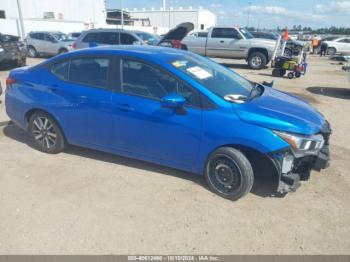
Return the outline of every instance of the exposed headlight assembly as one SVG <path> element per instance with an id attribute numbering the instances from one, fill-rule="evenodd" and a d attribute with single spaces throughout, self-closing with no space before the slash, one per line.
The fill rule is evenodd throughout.
<path id="1" fill-rule="evenodd" d="M 316 155 L 323 146 L 324 144 L 324 140 L 322 135 L 320 134 L 313 135 L 309 136 L 305 136 L 299 135 L 283 132 L 277 131 L 273 131 L 273 132 L 287 142 L 291 147 L 295 156 L 300 157 L 304 155 Z"/>

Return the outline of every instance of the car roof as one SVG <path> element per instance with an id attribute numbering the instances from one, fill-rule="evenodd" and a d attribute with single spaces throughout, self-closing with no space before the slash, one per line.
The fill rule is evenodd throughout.
<path id="1" fill-rule="evenodd" d="M 88 48 L 81 49 L 56 56 L 50 59 L 43 62 L 43 64 L 55 62 L 64 59 L 77 56 L 102 55 L 120 55 L 129 56 L 137 59 L 138 58 L 149 61 L 157 63 L 162 63 L 178 59 L 183 59 L 189 56 L 197 56 L 190 52 L 172 48 L 168 47 L 164 47 L 144 45 L 119 45 L 117 46 L 102 46 L 98 47 Z"/>
<path id="2" fill-rule="evenodd" d="M 29 31 L 29 35 L 31 33 L 60 33 L 60 34 L 64 32 L 58 31 L 31 31 L 30 33 Z"/>
<path id="3" fill-rule="evenodd" d="M 83 33 L 98 32 L 132 32 L 129 30 L 121 29 L 105 28 L 93 28 L 95 29 L 90 29 L 82 32 L 85 32 Z"/>

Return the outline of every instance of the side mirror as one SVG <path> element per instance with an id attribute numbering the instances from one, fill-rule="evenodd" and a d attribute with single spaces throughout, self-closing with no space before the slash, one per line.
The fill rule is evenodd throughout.
<path id="1" fill-rule="evenodd" d="M 186 99 L 178 94 L 172 93 L 173 94 L 169 94 L 162 98 L 161 105 L 166 108 L 171 108 L 178 109 L 183 107 L 186 101 Z"/>

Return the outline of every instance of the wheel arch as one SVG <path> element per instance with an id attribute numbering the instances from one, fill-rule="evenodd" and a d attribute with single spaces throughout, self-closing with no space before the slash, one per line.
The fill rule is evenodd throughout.
<path id="1" fill-rule="evenodd" d="M 29 110 L 25 113 L 25 121 L 27 129 L 29 128 L 29 120 L 32 115 L 37 112 L 41 112 L 49 115 L 55 122 L 59 128 L 62 134 L 65 141 L 66 143 L 67 141 L 66 136 L 64 130 L 61 125 L 57 118 L 52 114 L 46 110 L 39 108 L 33 108 Z"/>
<path id="2" fill-rule="evenodd" d="M 250 55 L 254 52 L 261 52 L 266 57 L 266 61 L 270 61 L 269 60 L 268 50 L 266 48 L 260 47 L 253 47 L 249 49 L 248 52 L 247 60 L 249 59 Z"/>
<path id="3" fill-rule="evenodd" d="M 211 154 L 220 148 L 226 147 L 230 147 L 238 150 L 243 153 L 243 155 L 247 158 L 251 165 L 253 169 L 255 179 L 256 178 L 267 178 L 271 180 L 273 188 L 277 190 L 279 184 L 280 178 L 280 171 L 278 166 L 270 154 L 262 152 L 252 147 L 246 145 L 238 144 L 225 144 L 217 147 L 212 150 L 207 156 L 203 170 L 203 175 L 204 173 Z"/>

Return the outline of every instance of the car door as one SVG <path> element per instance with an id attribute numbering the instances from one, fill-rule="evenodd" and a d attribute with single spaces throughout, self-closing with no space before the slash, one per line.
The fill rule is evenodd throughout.
<path id="1" fill-rule="evenodd" d="M 64 106 L 57 108 L 55 114 L 59 119 L 60 124 L 62 125 L 66 136 L 70 143 L 78 145 L 83 145 L 104 150 L 111 148 L 113 129 L 111 99 L 110 81 L 109 81 L 111 62 L 108 57 L 92 56 L 86 56 L 82 57 L 77 57 L 59 62 L 55 64 L 51 67 L 52 77 L 48 82 L 49 88 L 53 94 L 59 97 L 64 102 Z"/>
<path id="2" fill-rule="evenodd" d="M 199 93 L 195 90 L 181 82 L 171 75 L 155 66 L 142 61 L 125 58 L 120 61 L 121 80 L 119 84 L 120 91 L 113 94 L 112 102 L 116 109 L 114 116 L 114 145 L 117 149 L 125 152 L 130 155 L 139 157 L 176 167 L 191 168 L 195 161 L 199 149 L 201 129 L 202 110 L 199 107 Z M 176 110 L 162 107 L 161 102 L 161 98 L 170 93 L 175 93 L 183 95 L 187 100 L 187 104 L 182 112 L 177 112 Z"/>
<path id="3" fill-rule="evenodd" d="M 227 58 L 231 57 L 236 58 L 244 56 L 244 49 L 241 49 L 242 36 L 239 34 L 235 28 L 220 28 L 218 27 L 213 29 L 210 36 L 207 41 L 207 55 L 214 57 L 227 57 Z"/>
<path id="4" fill-rule="evenodd" d="M 338 52 L 343 53 L 350 53 L 350 38 L 345 38 L 340 40 L 339 39 L 338 46 L 339 48 L 337 50 Z"/>
<path id="5" fill-rule="evenodd" d="M 58 42 L 51 34 L 47 33 L 45 33 L 44 36 L 44 40 L 43 47 L 45 51 L 44 52 L 48 54 L 57 54 L 58 52 Z"/>
<path id="6" fill-rule="evenodd" d="M 36 33 L 35 35 L 36 37 L 33 45 L 34 45 L 35 48 L 37 52 L 42 53 L 46 53 L 45 43 L 46 43 L 44 39 L 45 34 L 43 33 Z"/>

